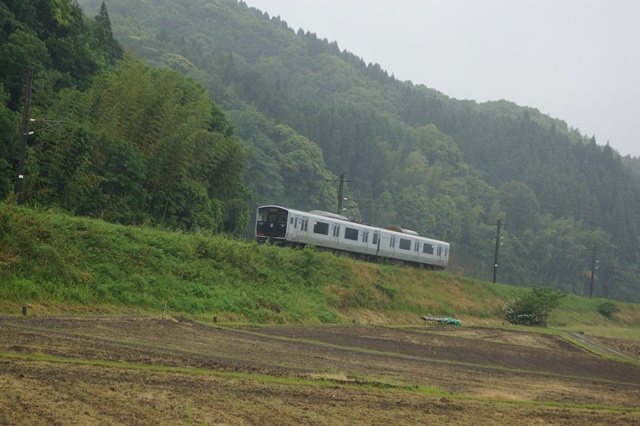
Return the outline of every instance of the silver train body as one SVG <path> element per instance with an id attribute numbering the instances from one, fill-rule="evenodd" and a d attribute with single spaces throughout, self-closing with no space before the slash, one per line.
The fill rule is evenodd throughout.
<path id="1" fill-rule="evenodd" d="M 420 236 L 417 233 L 399 228 L 381 228 L 355 223 L 340 215 L 319 211 L 305 212 L 273 205 L 258 206 L 256 220 L 256 237 L 259 243 L 267 242 L 289 246 L 298 246 L 313 245 L 320 248 L 344 252 L 369 261 L 391 260 L 400 263 L 412 264 L 423 268 L 434 269 L 445 269 L 448 263 L 450 247 L 449 243 Z"/>

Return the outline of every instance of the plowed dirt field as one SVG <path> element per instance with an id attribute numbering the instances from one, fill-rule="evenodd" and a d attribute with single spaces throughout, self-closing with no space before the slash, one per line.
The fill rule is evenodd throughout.
<path id="1" fill-rule="evenodd" d="M 485 328 L 422 325 L 411 328 L 395 328 L 355 325 L 243 327 L 218 327 L 185 320 L 138 317 L 1 317 L 0 330 L 0 424 L 135 424 L 450 424 L 640 424 L 640 366 L 632 362 L 621 362 L 597 356 L 558 336 Z"/>

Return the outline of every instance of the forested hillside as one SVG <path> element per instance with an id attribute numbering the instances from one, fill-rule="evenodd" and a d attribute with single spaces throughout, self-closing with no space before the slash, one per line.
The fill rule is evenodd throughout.
<path id="1" fill-rule="evenodd" d="M 29 130 L 34 133 L 28 140 L 25 170 L 24 200 L 29 204 L 58 208 L 68 212 L 125 224 L 157 224 L 180 229 L 205 229 L 237 231 L 244 228 L 248 217 L 246 191 L 242 182 L 246 153 L 235 136 L 222 110 L 212 102 L 206 88 L 177 71 L 147 67 L 142 61 L 127 54 L 113 37 L 109 15 L 103 4 L 94 19 L 86 18 L 76 1 L 16 1 L 0 3 L 0 137 L 2 141 L 0 156 L 0 192 L 3 198 L 12 192 L 18 169 L 22 104 L 25 92 L 27 68 L 32 67 L 34 79 L 31 97 Z"/>
<path id="2" fill-rule="evenodd" d="M 278 17 L 271 17 L 236 0 L 109 0 L 101 10 L 102 0 L 81 0 L 80 5 L 96 19 L 83 18 L 88 34 L 109 34 L 157 70 L 152 72 L 128 54 L 121 61 L 115 44 L 103 41 L 100 66 L 94 71 L 75 74 L 64 70 L 56 88 L 32 98 L 44 116 L 79 123 L 73 133 L 37 133 L 30 145 L 30 201 L 125 223 L 145 221 L 186 229 L 209 228 L 232 231 L 246 228 L 248 216 L 258 204 L 272 203 L 304 209 L 336 210 L 337 176 L 347 172 L 347 216 L 382 226 L 396 225 L 453 243 L 453 271 L 490 280 L 492 275 L 497 221 L 503 224 L 497 280 L 517 285 L 537 285 L 582 294 L 590 281 L 593 250 L 597 252 L 598 268 L 594 277 L 594 295 L 633 301 L 640 301 L 640 180 L 634 159 L 622 159 L 608 145 L 604 147 L 560 121 L 506 101 L 480 104 L 452 99 L 434 89 L 399 81 L 377 64 L 367 64 L 355 54 L 341 50 L 336 42 L 318 39 L 313 33 L 293 30 Z M 2 129 L 19 129 L 20 88 L 6 86 Z M 2 155 L 6 162 L 4 176 L 15 176 L 15 148 Z M 45 52 L 52 53 L 47 34 L 35 33 Z M 4 24 L 3 47 L 16 32 Z M 54 151 L 57 164 L 50 166 L 46 149 Z M 18 134 L 3 135 L 17 147 Z M 105 172 L 124 164 L 132 170 Z M 5 178 L 3 191 L 8 194 L 12 180 Z M 75 151 L 86 154 L 84 162 L 78 160 Z M 116 153 L 128 161 L 113 160 Z M 24 74 L 18 67 L 10 75 Z M 204 102 L 208 94 L 216 104 Z M 81 139 L 86 145 L 69 143 Z"/>
<path id="3" fill-rule="evenodd" d="M 488 279 L 492 274 L 497 220 L 503 223 L 498 280 L 518 285 L 548 285 L 581 295 L 589 283 L 594 246 L 597 254 L 594 294 L 630 300 L 640 300 L 638 277 L 640 181 L 609 146 L 601 146 L 561 121 L 506 101 L 481 104 L 455 100 L 432 89 L 397 80 L 377 64 L 367 64 L 353 53 L 341 50 L 336 42 L 318 39 L 313 33 L 292 29 L 278 17 L 272 17 L 235 0 L 199 0 L 187 2 L 110 0 L 116 38 L 154 65 L 178 69 L 207 85 L 214 100 L 223 107 L 250 154 L 246 179 L 253 206 L 267 202 L 297 207 L 335 209 L 335 193 L 328 187 L 325 168 L 335 176 L 347 172 L 349 215 L 380 225 L 398 225 L 454 243 L 454 270 Z M 97 8 L 98 1 L 84 0 L 87 7 Z"/>

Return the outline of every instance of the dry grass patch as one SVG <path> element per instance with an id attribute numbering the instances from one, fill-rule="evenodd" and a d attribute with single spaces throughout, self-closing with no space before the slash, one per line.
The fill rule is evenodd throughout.
<path id="1" fill-rule="evenodd" d="M 640 326 L 640 304 L 622 304 L 620 311 L 612 315 L 626 324 L 632 326 Z"/>
<path id="2" fill-rule="evenodd" d="M 526 399 L 516 394 L 490 390 L 486 390 L 476 395 L 484 399 L 500 400 L 515 401 L 526 401 Z"/>

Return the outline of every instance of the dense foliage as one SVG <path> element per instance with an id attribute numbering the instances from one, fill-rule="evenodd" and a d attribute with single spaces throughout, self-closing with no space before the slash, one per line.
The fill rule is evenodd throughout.
<path id="1" fill-rule="evenodd" d="M 606 317 L 611 318 L 615 313 L 620 312 L 620 307 L 615 303 L 611 301 L 607 300 L 600 303 L 596 306 L 597 311 Z"/>
<path id="2" fill-rule="evenodd" d="M 503 309 L 505 317 L 511 324 L 535 326 L 546 326 L 548 322 L 549 317 L 553 311 L 561 306 L 562 298 L 567 296 L 550 288 L 539 288 L 535 287 L 522 296 L 513 299 L 505 304 Z"/>
<path id="3" fill-rule="evenodd" d="M 123 53 L 119 43 L 113 38 L 109 16 L 103 3 L 95 20 L 85 18 L 75 1 L 41 1 L 37 2 L 6 2 L 0 6 L 5 25 L 0 47 L 4 52 L 3 81 L 14 82 L 8 91 L 2 91 L 0 114 L 3 148 L 0 158 L 0 189 L 5 197 L 12 185 L 11 177 L 15 176 L 19 136 L 7 129 L 18 128 L 16 106 L 20 99 L 18 89 L 25 84 L 20 77 L 29 65 L 35 68 L 36 83 L 33 91 L 30 115 L 38 119 L 30 126 L 36 132 L 29 139 L 25 192 L 27 203 L 61 208 L 66 211 L 125 224 L 148 223 L 189 230 L 204 229 L 238 232 L 245 228 L 248 218 L 245 187 L 242 181 L 246 156 L 222 110 L 212 102 L 205 87 L 186 78 L 178 71 L 150 69 L 141 61 Z M 52 122 L 58 123 L 53 132 L 42 131 Z M 29 40 L 16 38 L 22 31 Z M 36 59 L 27 52 L 41 52 Z"/>

